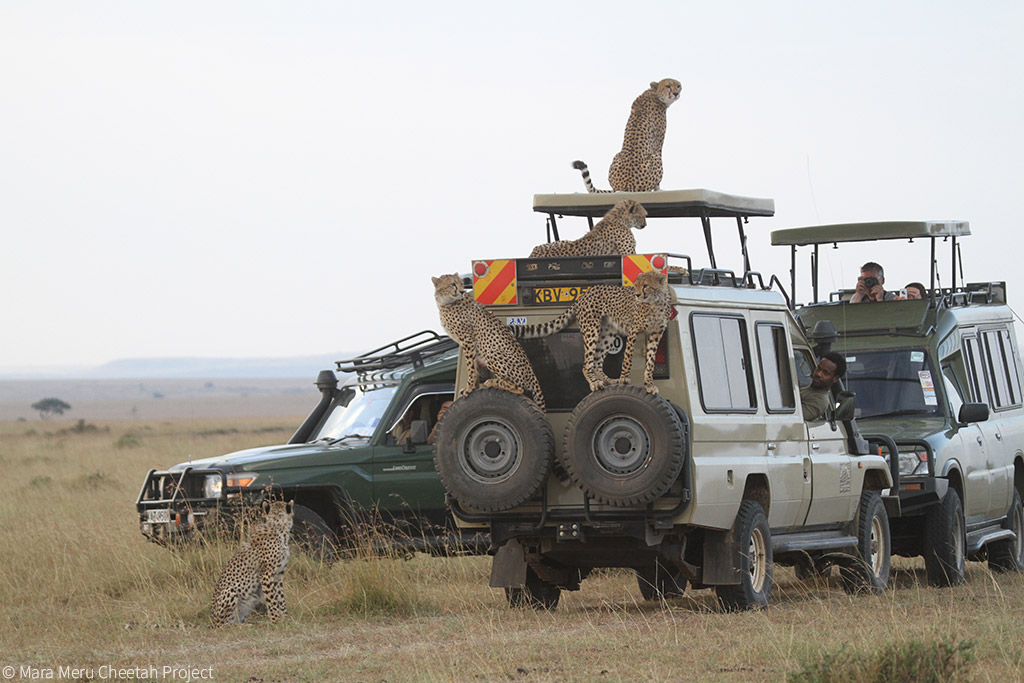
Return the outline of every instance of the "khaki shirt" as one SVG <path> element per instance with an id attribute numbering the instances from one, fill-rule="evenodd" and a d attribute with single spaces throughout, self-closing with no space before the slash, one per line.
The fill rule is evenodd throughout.
<path id="1" fill-rule="evenodd" d="M 811 384 L 800 389 L 801 404 L 804 420 L 809 421 L 818 420 L 823 418 L 826 408 L 832 405 L 831 389 L 816 389 Z"/>

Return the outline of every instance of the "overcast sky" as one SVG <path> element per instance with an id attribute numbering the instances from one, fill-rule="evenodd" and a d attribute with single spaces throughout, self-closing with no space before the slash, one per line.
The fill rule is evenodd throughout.
<path id="1" fill-rule="evenodd" d="M 682 98 L 668 111 L 663 189 L 708 188 L 776 200 L 776 216 L 749 223 L 752 266 L 788 279 L 788 251 L 768 245 L 771 229 L 822 223 L 891 219 L 969 219 L 974 236 L 963 240 L 966 280 L 1006 279 L 1012 304 L 1024 300 L 1020 220 L 1024 110 L 1024 60 L 1018 50 L 1024 15 L 1021 2 L 598 2 L 434 3 L 412 2 L 64 2 L 4 0 L 0 6 L 0 369 L 99 364 L 117 358 L 172 356 L 260 357 L 340 352 L 379 345 L 423 328 L 440 329 L 429 276 L 470 269 L 470 259 L 523 256 L 544 239 L 543 217 L 531 211 L 533 193 L 582 191 L 572 159 L 587 160 L 598 186 L 607 187 L 607 166 L 620 145 L 630 103 L 651 81 L 672 76 L 683 83 Z M 890 287 L 928 278 L 925 244 L 908 256 L 883 244 L 869 251 L 827 250 L 823 264 L 824 289 L 852 286 L 865 259 L 882 261 Z M 656 220 L 638 236 L 638 250 L 693 253 L 706 263 L 698 222 Z M 565 220 L 562 237 L 579 237 L 586 224 Z M 723 221 L 722 246 L 733 247 L 735 226 Z M 739 267 L 739 258 L 724 250 L 719 265 Z"/>

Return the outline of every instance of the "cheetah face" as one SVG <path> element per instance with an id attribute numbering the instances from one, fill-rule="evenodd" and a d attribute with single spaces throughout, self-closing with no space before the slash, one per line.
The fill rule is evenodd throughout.
<path id="1" fill-rule="evenodd" d="M 265 523 L 269 526 L 285 531 L 292 530 L 294 513 L 293 508 L 293 501 L 284 502 L 282 501 L 273 501 L 275 502 L 264 501 L 263 508 L 265 515 Z"/>
<path id="2" fill-rule="evenodd" d="M 668 292 L 667 277 L 665 274 L 658 271 L 647 271 L 640 275 L 635 282 L 635 292 L 638 299 L 645 300 L 650 298 L 661 292 Z"/>
<path id="3" fill-rule="evenodd" d="M 641 204 L 633 200 L 622 200 L 616 204 L 612 211 L 619 210 L 624 214 L 624 223 L 628 228 L 639 229 L 643 229 L 646 225 L 647 210 Z"/>
<path id="4" fill-rule="evenodd" d="M 681 94 L 681 83 L 674 79 L 664 79 L 658 82 L 652 82 L 651 86 L 655 91 L 657 97 L 667 108 L 679 98 Z"/>
<path id="5" fill-rule="evenodd" d="M 461 277 L 456 273 L 432 278 L 435 289 L 435 299 L 439 307 L 452 303 L 463 297 L 463 282 Z"/>

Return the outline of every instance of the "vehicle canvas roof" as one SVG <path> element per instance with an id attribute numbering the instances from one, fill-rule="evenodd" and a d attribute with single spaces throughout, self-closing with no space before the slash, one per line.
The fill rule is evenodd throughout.
<path id="1" fill-rule="evenodd" d="M 811 226 L 776 230 L 771 233 L 771 244 L 775 246 L 793 246 L 900 239 L 947 237 L 963 237 L 971 234 L 968 221 L 881 221 L 877 222 L 851 223 Z"/>
<path id="2" fill-rule="evenodd" d="M 578 193 L 540 194 L 534 195 L 533 209 L 537 212 L 570 216 L 601 217 L 622 199 L 632 199 L 644 205 L 649 217 L 722 217 L 774 216 L 775 211 L 774 199 L 733 195 L 705 189 L 687 189 L 643 192 Z"/>

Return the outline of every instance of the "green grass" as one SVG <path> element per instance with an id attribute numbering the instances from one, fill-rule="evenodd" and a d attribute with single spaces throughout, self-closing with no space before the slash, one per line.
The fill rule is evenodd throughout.
<path id="1" fill-rule="evenodd" d="M 664 603 L 642 601 L 633 575 L 622 571 L 596 571 L 577 592 L 563 594 L 559 609 L 550 613 L 507 609 L 502 591 L 488 588 L 489 558 L 378 557 L 365 554 L 329 567 L 295 552 L 284 581 L 289 617 L 275 625 L 259 612 L 244 627 L 210 628 L 208 603 L 222 567 L 237 549 L 234 540 L 211 538 L 174 551 L 143 541 L 133 503 L 147 469 L 268 443 L 290 430 L 273 427 L 287 420 L 123 422 L 56 434 L 73 424 L 48 423 L 51 433 L 30 433 L 31 423 L 0 423 L 0 659 L 0 666 L 78 667 L 187 665 L 212 668 L 217 681 L 450 680 L 509 681 L 764 680 L 927 680 L 938 671 L 939 680 L 1001 681 L 1024 678 L 1024 576 L 991 575 L 982 563 L 968 563 L 968 584 L 951 590 L 927 587 L 920 561 L 894 560 L 894 588 L 881 595 L 846 595 L 835 578 L 799 583 L 788 569 L 777 567 L 772 606 L 763 612 L 720 614 L 710 591 L 689 592 L 684 598 Z M 115 446 L 129 431 L 140 443 L 128 449 Z"/>

